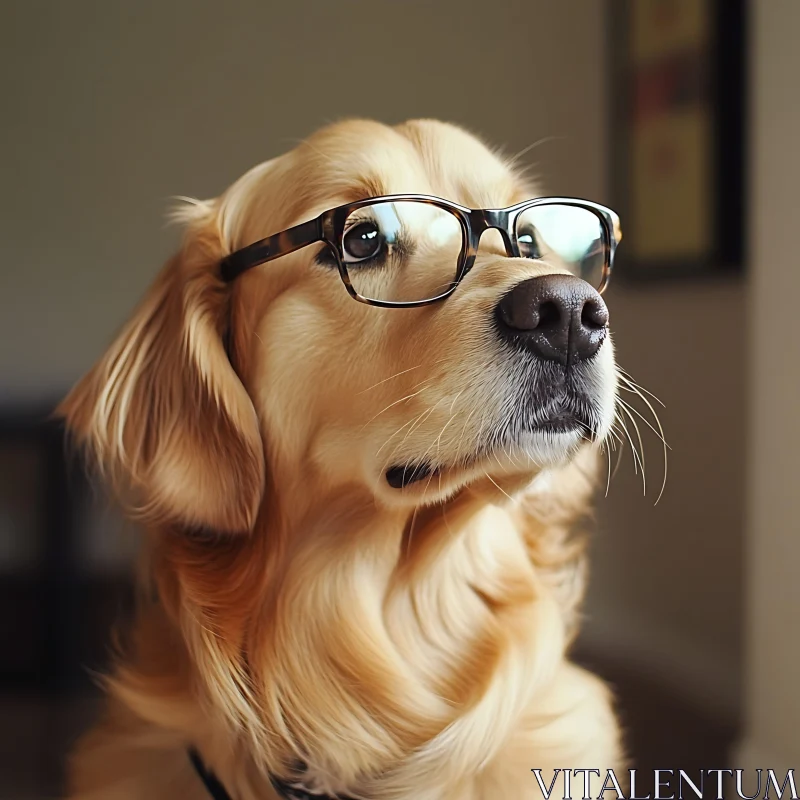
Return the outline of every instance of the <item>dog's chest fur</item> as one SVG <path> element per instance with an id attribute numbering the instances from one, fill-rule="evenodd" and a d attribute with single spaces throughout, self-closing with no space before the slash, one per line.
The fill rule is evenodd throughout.
<path id="1" fill-rule="evenodd" d="M 427 779 L 430 789 L 462 781 L 489 761 L 504 744 L 523 709 L 551 677 L 563 657 L 567 606 L 559 606 L 552 570 L 537 569 L 520 531 L 521 514 L 493 505 L 471 506 L 455 506 L 407 531 L 396 549 L 371 550 L 355 532 L 350 535 L 361 544 L 327 565 L 324 544 L 316 534 L 314 551 L 294 553 L 290 570 L 309 567 L 318 577 L 290 599 L 282 597 L 273 624 L 254 627 L 244 641 L 253 696 L 249 703 L 257 729 L 247 731 L 270 764 L 304 765 L 297 777 L 308 790 L 329 793 L 356 793 L 378 798 Z M 299 586 L 298 574 L 287 576 L 287 583 Z M 278 740 L 267 732 L 281 731 Z"/>

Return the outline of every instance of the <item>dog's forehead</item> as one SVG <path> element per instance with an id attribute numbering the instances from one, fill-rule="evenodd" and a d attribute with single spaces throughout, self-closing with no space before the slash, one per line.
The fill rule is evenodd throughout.
<path id="1" fill-rule="evenodd" d="M 361 121 L 342 123 L 324 130 L 304 143 L 297 152 L 306 167 L 313 165 L 310 177 L 318 203 L 329 197 L 345 202 L 382 195 L 408 193 L 436 195 L 474 208 L 501 207 L 526 197 L 525 187 L 510 166 L 475 137 L 453 125 L 429 120 L 415 120 L 392 128 L 376 123 Z"/>
<path id="2" fill-rule="evenodd" d="M 470 207 L 483 208 L 506 206 L 524 197 L 525 187 L 508 162 L 476 137 L 457 126 L 433 120 L 414 120 L 398 126 L 397 130 L 413 144 L 416 154 L 435 189 L 435 193 Z"/>

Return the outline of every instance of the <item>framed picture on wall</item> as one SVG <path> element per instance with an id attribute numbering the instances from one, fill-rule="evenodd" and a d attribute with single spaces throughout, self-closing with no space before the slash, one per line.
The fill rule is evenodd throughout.
<path id="1" fill-rule="evenodd" d="M 611 72 L 610 92 L 613 201 L 622 221 L 623 245 L 619 251 L 619 275 L 631 281 L 739 272 L 743 264 L 745 244 L 745 0 L 609 0 Z"/>

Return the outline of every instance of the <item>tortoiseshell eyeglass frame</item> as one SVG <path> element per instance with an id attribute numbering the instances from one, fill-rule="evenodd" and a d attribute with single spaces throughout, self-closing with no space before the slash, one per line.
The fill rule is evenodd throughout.
<path id="1" fill-rule="evenodd" d="M 533 207 L 548 205 L 564 205 L 588 210 L 599 219 L 604 233 L 605 258 L 600 285 L 595 287 L 602 294 L 611 278 L 615 250 L 618 242 L 619 218 L 614 212 L 603 206 L 583 199 L 564 197 L 549 197 L 527 200 L 503 209 L 471 209 L 437 197 L 413 194 L 397 194 L 359 200 L 325 211 L 315 218 L 255 242 L 228 255 L 221 261 L 221 277 L 228 283 L 250 269 L 317 242 L 324 242 L 335 256 L 339 273 L 347 291 L 355 300 L 373 306 L 391 308 L 424 306 L 444 300 L 451 295 L 474 264 L 482 234 L 489 229 L 499 230 L 508 257 L 521 257 L 516 237 L 516 220 L 520 214 Z M 358 293 L 351 283 L 344 258 L 343 243 L 346 221 L 352 213 L 361 208 L 375 204 L 399 201 L 424 203 L 443 209 L 457 218 L 461 226 L 462 240 L 455 277 L 445 291 L 433 297 L 414 301 L 387 301 L 368 298 Z"/>

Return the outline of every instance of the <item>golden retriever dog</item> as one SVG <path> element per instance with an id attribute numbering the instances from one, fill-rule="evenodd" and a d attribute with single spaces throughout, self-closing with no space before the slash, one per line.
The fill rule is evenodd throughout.
<path id="1" fill-rule="evenodd" d="M 621 766 L 620 738 L 609 692 L 600 680 L 568 661 L 586 575 L 580 526 L 591 500 L 601 447 L 614 421 L 618 380 L 604 301 L 572 263 L 600 266 L 606 280 L 614 239 L 609 213 L 565 201 L 519 209 L 538 192 L 510 162 L 456 126 L 424 119 L 390 127 L 357 119 L 328 126 L 283 156 L 254 167 L 215 200 L 187 202 L 179 213 L 184 241 L 106 354 L 59 408 L 71 433 L 147 533 L 140 596 L 133 626 L 120 637 L 103 716 L 80 744 L 70 766 L 70 797 L 86 800 L 357 798 L 368 800 L 487 800 L 541 797 L 536 768 L 548 784 L 556 769 L 612 769 Z M 360 201 L 411 194 L 373 206 Z"/>

